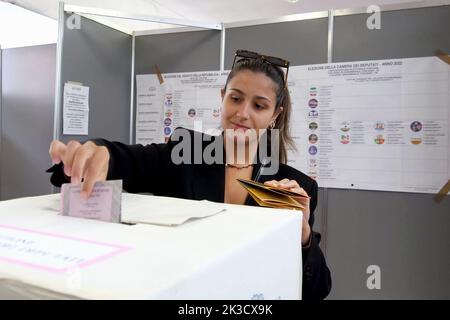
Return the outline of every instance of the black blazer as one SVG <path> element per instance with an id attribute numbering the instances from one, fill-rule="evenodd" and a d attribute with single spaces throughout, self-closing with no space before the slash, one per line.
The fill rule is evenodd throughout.
<path id="1" fill-rule="evenodd" d="M 106 146 L 110 153 L 109 169 L 107 179 L 123 179 L 123 189 L 132 193 L 148 192 L 157 195 L 196 200 L 206 200 L 224 203 L 225 168 L 224 161 L 220 163 L 207 164 L 202 161 L 198 164 L 194 164 L 194 143 L 191 144 L 191 153 L 186 159 L 190 159 L 190 163 L 175 164 L 171 159 L 172 150 L 184 140 L 176 141 L 170 140 L 165 144 L 137 145 L 128 145 L 118 142 L 112 142 L 102 139 L 94 139 L 95 144 Z M 302 295 L 304 300 L 319 299 L 324 299 L 331 290 L 331 276 L 319 244 L 321 237 L 319 233 L 313 232 L 309 248 L 302 250 L 303 260 L 303 284 Z M 281 180 L 285 178 L 296 180 L 311 198 L 309 223 L 312 229 L 314 222 L 314 213 L 317 203 L 318 187 L 316 181 L 288 165 L 280 164 L 278 172 L 273 175 L 261 175 L 258 180 L 262 182 L 270 180 Z M 64 176 L 62 165 L 55 165 L 47 171 L 52 173 L 51 182 L 58 187 L 69 180 Z M 202 145 L 200 150 L 204 151 L 209 144 L 214 142 L 218 138 L 209 136 L 206 140 L 204 134 L 188 130 L 191 141 L 201 141 Z M 261 166 L 259 159 L 253 169 L 252 179 L 254 179 Z M 246 204 L 258 206 L 251 197 L 247 196 Z M 182 151 L 180 155 L 186 155 Z"/>

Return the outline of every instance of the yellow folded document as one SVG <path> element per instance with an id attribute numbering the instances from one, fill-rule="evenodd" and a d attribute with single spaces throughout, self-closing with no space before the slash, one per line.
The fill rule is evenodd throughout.
<path id="1" fill-rule="evenodd" d="M 305 207 L 297 200 L 308 198 L 308 197 L 299 194 L 282 188 L 269 186 L 251 180 L 237 179 L 244 188 L 248 191 L 250 195 L 260 206 L 267 207 L 275 208 L 292 209 L 301 210 Z"/>

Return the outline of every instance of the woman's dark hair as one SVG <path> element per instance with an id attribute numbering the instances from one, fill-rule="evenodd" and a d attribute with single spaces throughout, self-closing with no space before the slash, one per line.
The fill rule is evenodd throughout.
<path id="1" fill-rule="evenodd" d="M 235 75 L 241 71 L 248 70 L 257 73 L 262 73 L 271 79 L 275 85 L 276 98 L 275 113 L 283 106 L 283 110 L 277 117 L 274 128 L 279 130 L 279 156 L 280 162 L 285 164 L 287 161 L 287 148 L 289 147 L 295 151 L 295 144 L 290 134 L 290 118 L 292 106 L 289 91 L 285 84 L 284 73 L 282 69 L 267 62 L 260 59 L 252 59 L 244 58 L 237 61 L 227 78 L 224 90 L 226 91 L 227 85 Z"/>

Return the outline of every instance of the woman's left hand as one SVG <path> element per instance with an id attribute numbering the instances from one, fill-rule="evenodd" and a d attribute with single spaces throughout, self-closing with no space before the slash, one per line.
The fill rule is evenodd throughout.
<path id="1" fill-rule="evenodd" d="M 300 187 L 296 180 L 290 180 L 286 178 L 277 182 L 276 180 L 266 181 L 264 184 L 269 186 L 278 187 L 297 193 L 300 195 L 305 196 L 305 198 L 296 199 L 300 204 L 304 206 L 303 212 L 302 235 L 302 246 L 308 245 L 309 239 L 310 239 L 311 229 L 309 225 L 310 207 L 310 199 L 308 195 L 304 189 Z"/>

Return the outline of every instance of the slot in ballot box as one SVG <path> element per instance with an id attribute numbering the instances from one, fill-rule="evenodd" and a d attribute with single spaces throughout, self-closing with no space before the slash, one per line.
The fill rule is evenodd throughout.
<path id="1" fill-rule="evenodd" d="M 24 198 L 0 202 L 0 299 L 65 299 L 69 298 L 94 299 L 300 299 L 302 274 L 301 237 L 302 212 L 286 210 L 223 204 L 225 211 L 200 219 L 193 219 L 174 227 L 148 224 L 125 225 L 59 215 L 60 194 Z M 148 209 L 164 213 L 164 207 L 159 204 L 167 202 L 167 198 L 148 196 Z M 122 214 L 127 212 L 126 201 L 122 202 Z M 195 205 L 196 201 L 184 200 L 186 204 Z"/>

